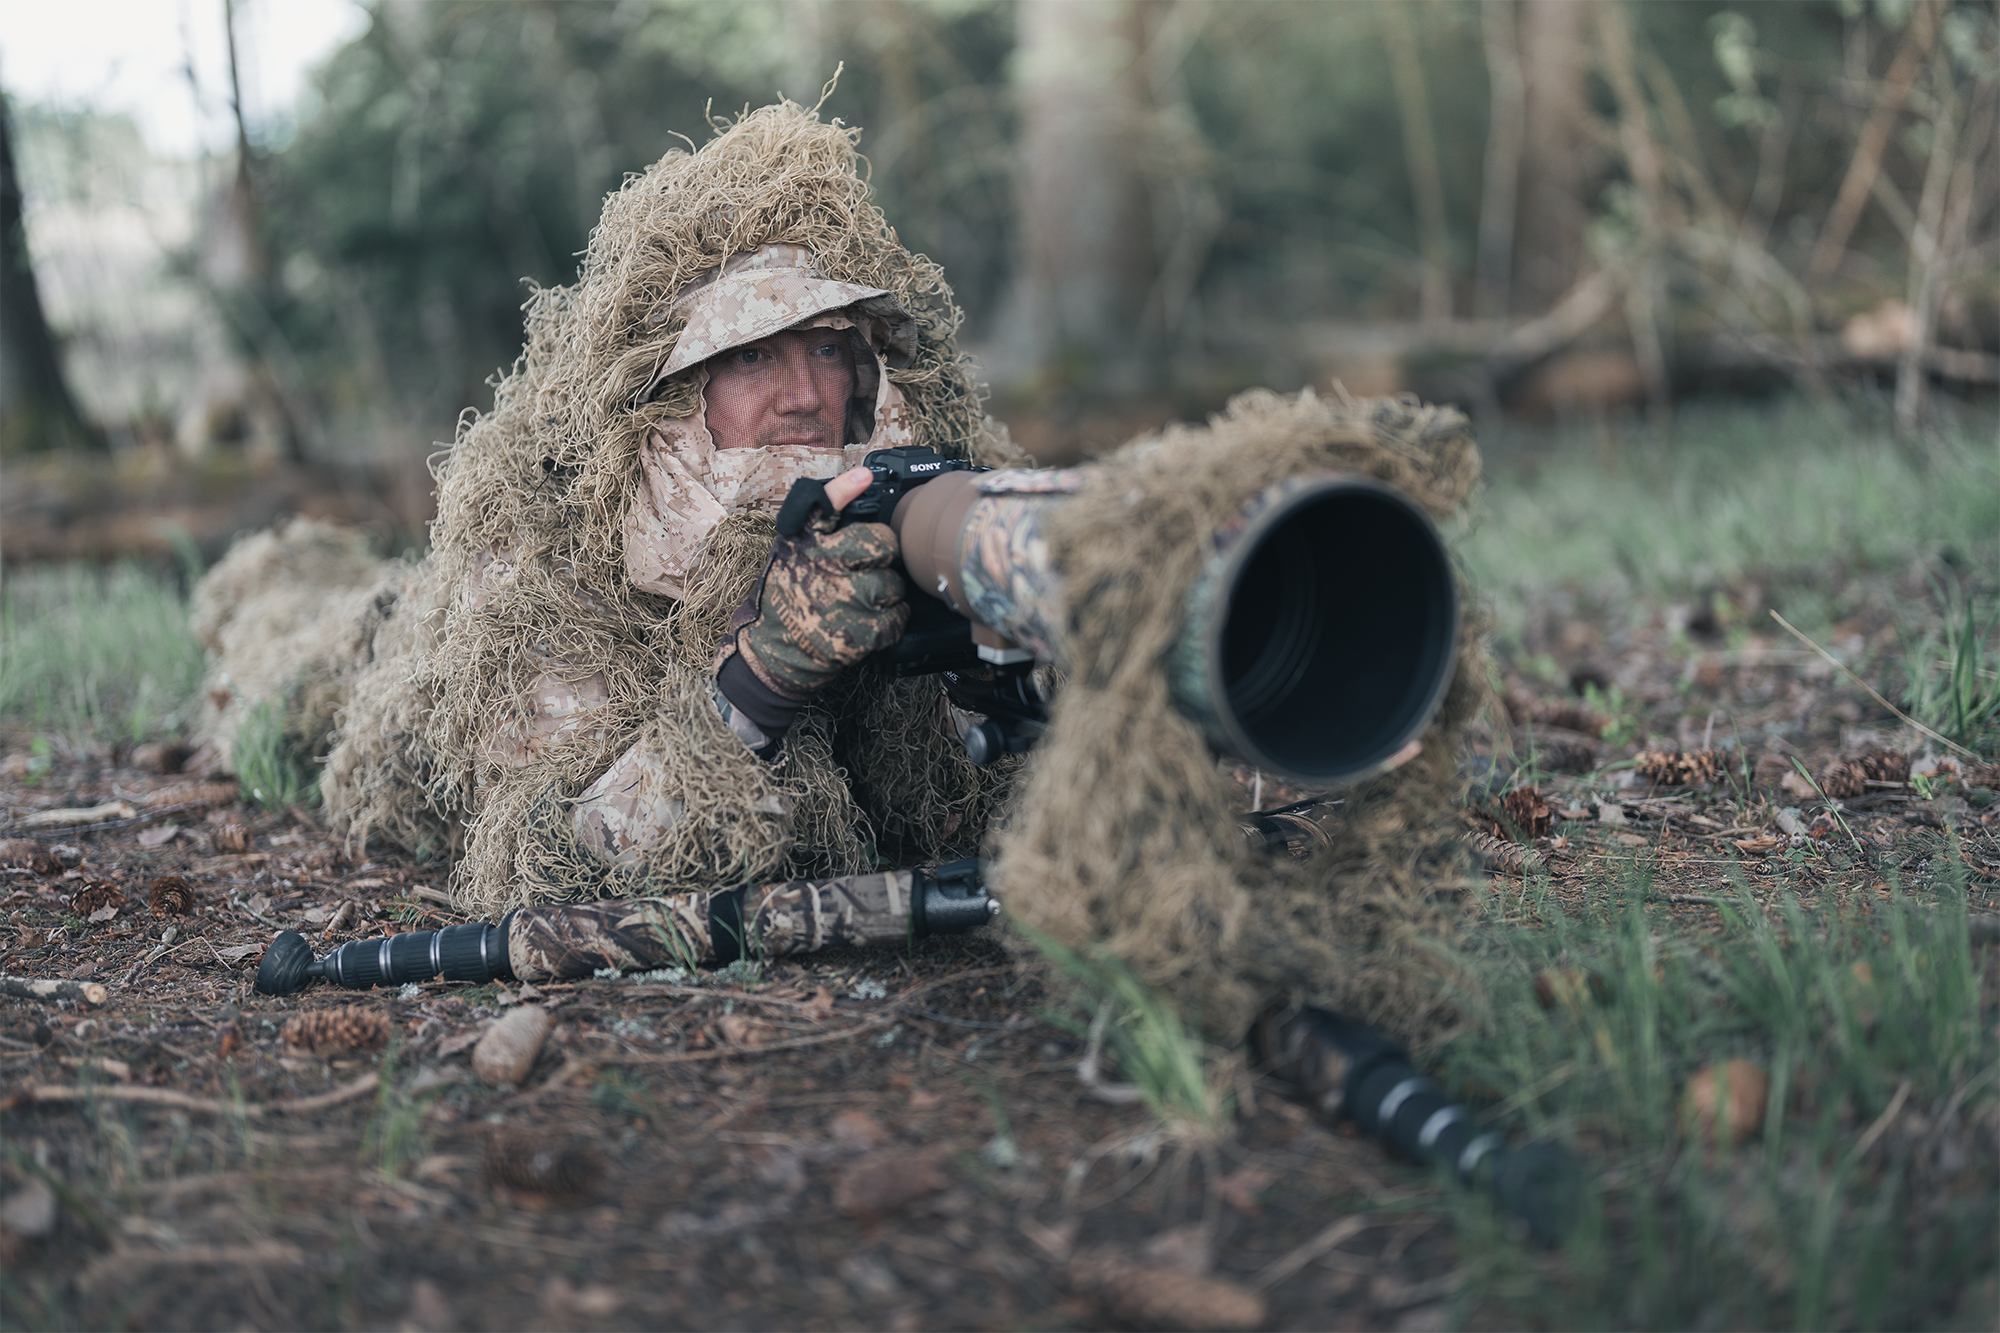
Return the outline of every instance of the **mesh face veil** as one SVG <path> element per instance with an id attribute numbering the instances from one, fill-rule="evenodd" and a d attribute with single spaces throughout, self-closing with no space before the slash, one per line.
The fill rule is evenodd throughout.
<path id="1" fill-rule="evenodd" d="M 768 244 L 729 260 L 675 305 L 687 318 L 686 329 L 648 387 L 649 396 L 678 375 L 691 375 L 702 400 L 700 411 L 656 424 L 642 445 L 640 486 L 626 524 L 626 568 L 636 588 L 679 598 L 690 570 L 715 526 L 728 514 L 747 511 L 774 513 L 796 479 L 829 477 L 858 465 L 868 451 L 914 443 L 907 403 L 886 372 L 908 362 L 913 349 L 914 322 L 894 296 L 880 289 L 821 278 L 809 252 L 794 245 Z M 844 449 L 784 446 L 719 450 L 706 423 L 707 359 L 793 327 L 846 330 L 856 347 L 856 380 Z"/>

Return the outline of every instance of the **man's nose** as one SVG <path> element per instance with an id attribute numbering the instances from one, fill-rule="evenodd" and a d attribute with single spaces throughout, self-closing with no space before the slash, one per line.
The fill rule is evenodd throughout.
<path id="1" fill-rule="evenodd" d="M 786 356 L 781 364 L 775 407 L 782 414 L 815 414 L 824 406 L 824 397 L 805 356 Z"/>

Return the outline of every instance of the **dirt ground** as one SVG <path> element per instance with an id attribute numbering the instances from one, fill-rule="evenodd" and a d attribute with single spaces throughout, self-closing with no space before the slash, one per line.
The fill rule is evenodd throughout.
<path id="1" fill-rule="evenodd" d="M 256 813 L 226 788 L 139 767 L 122 751 L 29 761 L 18 744 L 0 770 L 0 836 L 29 838 L 0 884 L 0 969 L 11 976 L 96 981 L 109 991 L 103 1005 L 0 997 L 0 1212 L 38 1180 L 56 1188 L 54 1223 L 38 1230 L 6 1212 L 2 1324 L 11 1327 L 365 1327 L 1040 1328 L 1146 1326 L 1216 1327 L 1441 1328 L 1462 1267 L 1441 1186 L 1366 1140 L 1320 1126 L 1272 1079 L 1243 1071 L 1234 1126 L 1218 1140 L 1161 1130 L 1144 1107 L 1093 1101 L 1075 1077 L 1081 1041 L 1053 1023 L 1037 980 L 987 938 L 778 962 L 757 978 L 339 991 L 320 983 L 289 999 L 254 994 L 250 978 L 275 929 L 301 928 L 321 953 L 341 940 L 449 924 L 444 865 L 344 857 L 309 812 Z M 1732 867 L 1774 900 L 1781 880 L 1811 897 L 1886 894 L 1889 873 L 1920 892 L 1950 825 L 1974 874 L 1974 912 L 2000 911 L 2000 810 L 1973 770 L 1936 775 L 1938 796 L 1884 780 L 1844 803 L 1844 828 L 1791 773 L 1909 739 L 1863 692 L 1788 638 L 1736 633 L 1673 610 L 1627 630 L 1552 614 L 1529 637 L 1559 679 L 1508 679 L 1517 759 L 1534 749 L 1547 829 L 1520 835 L 1566 898 L 1589 894 L 1612 860 L 1653 857 L 1655 890 L 1686 930 L 1714 929 Z M 524 1002 L 548 1007 L 555 1028 L 522 1086 L 492 1088 L 472 1076 L 469 1048 L 492 1019 Z M 295 1017 L 349 1008 L 387 1020 L 384 1048 L 310 1053 L 284 1037 Z M 1663 743 L 1691 752 L 1729 739 L 1732 776 L 1680 785 L 1609 766 Z M 1515 834 L 1535 803 L 1499 806 L 1500 778 L 1467 816 L 1468 832 Z M 85 825 L 23 833 L 34 812 L 123 801 Z M 167 874 L 186 878 L 193 910 L 158 916 L 149 895 Z M 1516 853 L 1487 847 L 1496 904 L 1517 892 Z M 1837 625 L 1836 642 L 1891 633 L 1885 614 Z M 1563 685 L 1598 685 L 1610 709 L 1587 709 Z M 385 1026 L 364 1016 L 346 1025 L 366 1039 Z"/>

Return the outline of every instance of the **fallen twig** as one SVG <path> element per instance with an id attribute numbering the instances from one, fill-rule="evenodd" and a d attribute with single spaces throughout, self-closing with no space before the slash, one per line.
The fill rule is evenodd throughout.
<path id="1" fill-rule="evenodd" d="M 69 1000 L 95 1006 L 104 1004 L 108 999 L 108 990 L 102 983 L 68 980 L 37 979 L 0 974 L 0 994 L 24 998 Z"/>
<path id="2" fill-rule="evenodd" d="M 1897 717 L 1924 734 L 1965 756 L 1976 760 L 1979 756 L 1973 751 L 1947 738 L 1898 709 L 1829 652 L 1793 626 L 1777 610 L 1771 609 L 1770 614 L 1775 621 L 1860 686 L 1870 697 Z"/>
<path id="3" fill-rule="evenodd" d="M 756 1056 L 777 1051 L 812 1046 L 850 1038 L 888 1026 L 898 1016 L 893 1013 L 880 1015 L 839 1031 L 771 1042 L 740 1046 L 728 1045 L 693 1051 L 656 1054 L 613 1055 L 602 1058 L 598 1063 L 610 1065 L 668 1065 L 735 1056 Z"/>
<path id="4" fill-rule="evenodd" d="M 1317 1260 L 1346 1240 L 1384 1217 L 1376 1214 L 1357 1214 L 1338 1219 L 1314 1236 L 1262 1270 L 1248 1285 L 1254 1291 L 1265 1291 Z"/>
<path id="5" fill-rule="evenodd" d="M 84 1087 L 25 1083 L 9 1101 L 25 1104 L 103 1100 L 145 1103 L 210 1114 L 239 1114 L 252 1120 L 267 1114 L 306 1114 L 349 1101 L 374 1091 L 379 1083 L 379 1073 L 371 1072 L 328 1092 L 309 1097 L 266 1103 L 232 1102 L 196 1097 L 170 1089 L 121 1085 Z"/>
<path id="6" fill-rule="evenodd" d="M 93 826 L 107 820 L 114 821 L 132 819 L 136 814 L 135 808 L 128 802 L 120 800 L 89 807 L 73 807 L 44 810 L 32 813 L 22 818 L 16 826 L 18 830 L 57 829 L 76 831 L 79 826 Z"/>
<path id="7" fill-rule="evenodd" d="M 305 1254 L 298 1246 L 282 1241 L 263 1241 L 240 1246 L 184 1245 L 169 1249 L 163 1248 L 117 1246 L 90 1262 L 78 1280 L 85 1290 L 100 1289 L 104 1283 L 128 1277 L 136 1270 L 155 1267 L 182 1267 L 200 1265 L 276 1265 L 294 1267 L 307 1263 Z"/>
<path id="8" fill-rule="evenodd" d="M 1893 1122 L 1905 1103 L 1912 1089 L 1912 1082 L 1908 1079 L 1904 1079 L 1883 1112 L 1856 1143 L 1852 1156 L 1857 1160 L 1863 1157 Z"/>

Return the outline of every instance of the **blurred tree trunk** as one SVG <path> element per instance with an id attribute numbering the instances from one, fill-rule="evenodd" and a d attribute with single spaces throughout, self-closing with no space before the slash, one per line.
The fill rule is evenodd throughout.
<path id="1" fill-rule="evenodd" d="M 1482 318 L 1503 318 L 1509 313 L 1515 231 L 1526 126 L 1526 96 L 1515 7 L 1511 0 L 1487 0 L 1480 10 L 1489 81 L 1489 130 L 1484 161 L 1475 270 L 1475 313 Z"/>
<path id="2" fill-rule="evenodd" d="M 1406 162 L 1411 183 L 1423 259 L 1420 289 L 1420 318 L 1426 325 L 1447 320 L 1451 317 L 1451 255 L 1435 134 L 1432 125 L 1422 59 L 1408 13 L 1401 4 L 1380 4 L 1375 11 L 1381 23 L 1402 124 Z"/>
<path id="3" fill-rule="evenodd" d="M 1142 8 L 1135 0 L 1025 0 L 1018 10 L 1016 93 L 1021 114 L 1019 197 L 1021 262 L 1000 337 L 1008 371 L 1023 379 L 1035 377 L 1060 398 L 1080 378 L 1092 378 L 1115 392 L 1134 392 L 1163 377 L 1156 341 L 1144 317 L 1157 266 L 1139 143 L 1147 111 L 1146 86 L 1140 63 Z"/>
<path id="4" fill-rule="evenodd" d="M 1598 157 L 1588 138 L 1589 109 L 1585 92 L 1589 53 L 1585 24 L 1591 7 L 1571 0 L 1488 0 L 1515 8 L 1520 68 L 1531 73 L 1524 81 L 1522 145 L 1511 291 L 1512 309 L 1534 315 L 1547 310 L 1578 281 L 1586 259 L 1585 230 L 1589 221 Z"/>
<path id="5" fill-rule="evenodd" d="M 10 116 L 0 98 L 0 456 L 75 445 L 103 449 L 103 437 L 85 423 L 66 384 L 55 342 L 45 317 L 28 248 L 24 222 L 24 203 L 15 163 Z"/>

